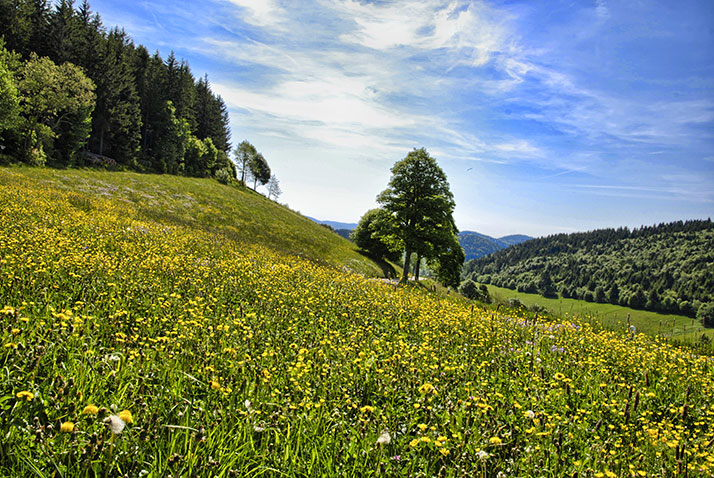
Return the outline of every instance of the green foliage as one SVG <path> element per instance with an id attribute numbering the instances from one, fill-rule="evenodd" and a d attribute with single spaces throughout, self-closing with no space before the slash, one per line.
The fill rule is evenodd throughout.
<path id="1" fill-rule="evenodd" d="M 234 154 L 238 171 L 240 175 L 240 181 L 244 186 L 246 183 L 246 175 L 249 171 L 249 165 L 253 160 L 253 159 L 258 153 L 254 146 L 246 140 L 244 140 L 234 149 Z"/>
<path id="2" fill-rule="evenodd" d="M 357 226 L 351 234 L 352 241 L 361 249 L 365 251 L 375 258 L 380 259 L 386 258 L 393 261 L 398 261 L 401 251 L 398 244 L 391 244 L 388 242 L 391 237 L 394 226 L 393 221 L 393 216 L 384 209 L 377 208 L 367 211 L 360 219 Z"/>
<path id="3" fill-rule="evenodd" d="M 391 170 L 392 174 L 388 188 L 379 195 L 377 200 L 387 212 L 393 216 L 393 229 L 385 242 L 403 245 L 406 253 L 402 283 L 406 283 L 410 267 L 412 253 L 438 264 L 438 276 L 449 283 L 458 286 L 461 265 L 463 261 L 463 252 L 456 238 L 457 230 L 452 217 L 454 202 L 446 176 L 443 171 L 425 149 L 421 148 L 409 152 L 405 158 L 395 164 Z"/>
<path id="4" fill-rule="evenodd" d="M 434 246 L 435 254 L 428 258 L 429 267 L 434 271 L 436 277 L 440 283 L 447 287 L 458 288 L 461 280 L 461 272 L 464 261 L 464 253 L 463 249 L 458 242 L 456 234 L 452 234 L 443 238 Z"/>
<path id="5" fill-rule="evenodd" d="M 91 130 L 91 114 L 94 107 L 94 84 L 74 65 L 68 62 L 58 66 L 48 58 L 40 58 L 34 55 L 25 63 L 19 83 L 21 112 L 23 120 L 22 130 L 25 137 L 26 152 L 32 155 L 35 150 L 38 155 L 34 161 L 43 163 L 43 153 L 51 155 L 56 150 L 58 161 L 66 163 L 73 159 L 76 152 L 84 145 Z"/>
<path id="6" fill-rule="evenodd" d="M 4 48 L 0 37 L 0 136 L 5 131 L 14 129 L 18 126 L 20 108 L 18 91 L 15 82 L 10 63 L 11 59 L 9 52 Z"/>
<path id="7" fill-rule="evenodd" d="M 681 313 L 694 317 L 697 309 L 693 301 L 714 302 L 714 269 L 710 266 L 714 261 L 714 225 L 711 220 L 678 222 L 636 229 L 606 229 L 584 233 L 562 234 L 530 240 L 468 263 L 464 267 L 464 277 L 472 276 L 476 281 L 528 292 L 544 293 L 543 280 L 547 284 L 546 271 L 555 290 L 560 291 L 565 296 L 596 302 L 616 304 L 660 312 Z"/>
<path id="8" fill-rule="evenodd" d="M 271 176 L 271 171 L 265 158 L 261 153 L 253 155 L 247 165 L 254 182 L 253 185 L 253 190 L 256 190 L 257 184 L 259 181 L 261 185 L 267 184 Z"/>
<path id="9" fill-rule="evenodd" d="M 87 138 L 87 117 L 59 112 L 59 124 L 49 124 L 46 115 L 41 119 L 32 117 L 2 137 L 7 154 L 32 164 L 72 165 L 84 158 L 92 163 L 111 164 L 122 168 L 176 174 L 190 174 L 196 176 L 212 176 L 220 169 L 233 167 L 228 159 L 230 134 L 227 108 L 221 97 L 212 93 L 206 77 L 196 82 L 187 63 L 171 53 L 165 62 L 158 53 L 151 56 L 144 46 L 137 47 L 121 28 L 105 29 L 99 16 L 91 11 L 88 2 L 83 1 L 76 9 L 72 0 L 60 0 L 51 4 L 44 0 L 1 0 L 0 5 L 0 37 L 26 61 L 37 62 L 36 56 L 53 62 L 61 68 L 70 63 L 79 66 L 95 86 L 96 99 Z M 190 134 L 204 141 L 209 151 L 202 163 L 210 165 L 209 169 L 186 172 L 183 156 Z M 31 99 L 20 92 L 21 105 L 34 101 L 33 112 L 47 102 L 47 97 Z M 3 90 L 2 99 L 11 106 L 13 95 Z M 40 91 L 25 78 L 25 84 L 33 95 Z M 55 77 L 48 74 L 44 86 L 49 88 Z M 3 89 L 7 88 L 4 74 L 0 74 Z M 88 154 L 77 157 L 78 147 Z M 67 83 L 69 89 L 77 86 Z"/>
<path id="10" fill-rule="evenodd" d="M 228 184 L 235 178 L 232 172 L 229 168 L 224 168 L 216 171 L 215 176 L 216 180 L 223 184 Z"/>
<path id="11" fill-rule="evenodd" d="M 472 300 L 474 300 L 488 304 L 492 302 L 487 286 L 482 284 L 480 286 L 470 279 L 466 279 L 466 280 L 462 282 L 459 288 L 459 292 L 464 296 Z"/>
<path id="12" fill-rule="evenodd" d="M 714 327 L 714 303 L 702 303 L 697 312 L 697 319 L 706 327 Z"/>

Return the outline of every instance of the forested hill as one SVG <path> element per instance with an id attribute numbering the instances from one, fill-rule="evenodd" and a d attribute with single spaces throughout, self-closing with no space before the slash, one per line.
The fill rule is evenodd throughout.
<path id="1" fill-rule="evenodd" d="M 694 315 L 702 303 L 714 302 L 714 223 L 709 219 L 663 224 L 631 230 L 627 228 L 597 230 L 583 233 L 560 234 L 528 241 L 465 264 L 463 274 L 478 282 L 549 296 L 559 295 L 592 301 L 626 305 L 634 308 Z"/>
<path id="2" fill-rule="evenodd" d="M 164 59 L 157 52 L 152 54 L 142 45 L 137 46 L 121 28 L 106 29 L 97 13 L 92 12 L 86 0 L 76 7 L 71 0 L 0 0 L 0 91 L 3 101 L 0 110 L 0 143 L 4 146 L 0 160 L 58 166 L 97 163 L 118 168 L 193 176 L 212 176 L 221 171 L 235 175 L 234 167 L 228 156 L 231 145 L 227 108 L 222 98 L 212 92 L 207 77 L 201 74 L 197 80 L 187 63 L 176 58 L 172 52 Z"/>
<path id="3" fill-rule="evenodd" d="M 506 236 L 499 238 L 494 238 L 486 235 L 471 231 L 463 231 L 458 234 L 458 239 L 459 243 L 464 250 L 466 260 L 476 259 L 495 252 L 515 244 L 531 239 L 529 236 L 521 235 L 516 235 Z"/>

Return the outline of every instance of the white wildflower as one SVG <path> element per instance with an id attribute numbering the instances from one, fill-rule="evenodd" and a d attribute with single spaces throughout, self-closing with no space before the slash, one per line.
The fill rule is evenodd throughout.
<path id="1" fill-rule="evenodd" d="M 125 426 L 125 422 L 119 416 L 115 415 L 111 415 L 104 419 L 104 423 L 108 426 L 112 433 L 116 434 L 116 435 L 120 434 L 123 430 Z"/>
<path id="2" fill-rule="evenodd" d="M 532 410 L 528 410 L 524 412 L 524 414 L 527 418 L 531 419 L 535 418 L 535 414 Z"/>
<path id="3" fill-rule="evenodd" d="M 489 458 L 489 455 L 486 451 L 482 450 L 481 450 L 476 453 L 476 457 L 481 460 L 485 460 L 485 459 Z"/>
<path id="4" fill-rule="evenodd" d="M 385 429 L 378 438 L 376 443 L 380 445 L 389 445 L 391 442 L 391 435 L 390 435 L 388 430 Z"/>

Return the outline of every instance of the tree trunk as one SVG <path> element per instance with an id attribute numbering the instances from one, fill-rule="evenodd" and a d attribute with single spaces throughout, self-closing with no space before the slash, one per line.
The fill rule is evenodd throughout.
<path id="1" fill-rule="evenodd" d="M 407 283 L 410 266 L 411 255 L 412 253 L 411 249 L 407 248 L 406 250 L 406 254 L 404 264 L 403 275 L 401 281 L 400 279 L 400 283 L 405 284 Z"/>
<path id="2" fill-rule="evenodd" d="M 416 263 L 415 261 L 414 270 L 415 282 L 419 282 L 419 275 L 421 262 L 421 258 L 420 254 L 417 254 Z"/>
<path id="3" fill-rule="evenodd" d="M 103 155 L 103 144 L 104 130 L 105 130 L 104 126 L 102 126 L 100 132 L 99 156 Z"/>

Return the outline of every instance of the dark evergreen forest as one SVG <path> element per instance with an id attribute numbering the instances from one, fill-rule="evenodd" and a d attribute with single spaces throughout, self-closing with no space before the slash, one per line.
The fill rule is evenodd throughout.
<path id="1" fill-rule="evenodd" d="M 624 305 L 634 308 L 694 316 L 703 305 L 714 302 L 714 223 L 710 219 L 677 222 L 633 229 L 621 228 L 570 234 L 559 234 L 527 241 L 465 264 L 463 275 L 478 282 L 551 297 L 561 296 L 596 302 Z"/>
<path id="2" fill-rule="evenodd" d="M 69 0 L 51 3 L 46 0 L 0 0 L 0 88 L 4 97 L 0 109 L 0 160 L 59 166 L 94 164 L 112 168 L 196 176 L 235 177 L 235 167 L 229 159 L 230 139 L 228 112 L 223 99 L 212 92 L 207 77 L 195 78 L 186 62 L 176 58 L 172 51 L 165 59 L 141 45 L 136 45 L 122 29 L 104 27 L 99 15 L 91 11 L 86 0 L 78 6 Z"/>

